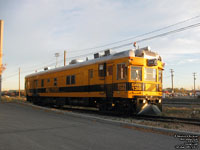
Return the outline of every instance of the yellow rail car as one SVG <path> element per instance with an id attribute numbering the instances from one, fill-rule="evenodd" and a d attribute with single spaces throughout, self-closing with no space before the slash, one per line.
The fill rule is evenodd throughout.
<path id="1" fill-rule="evenodd" d="M 69 65 L 49 70 L 45 70 L 40 72 L 25 76 L 25 87 L 27 100 L 35 103 L 39 103 L 44 105 L 49 104 L 62 105 L 66 104 L 98 107 L 102 110 L 111 110 L 133 112 L 139 113 L 147 104 L 151 104 L 157 106 L 161 111 L 162 107 L 162 78 L 163 64 L 159 55 L 154 52 L 150 51 L 148 47 L 135 50 L 129 50 L 113 54 L 112 55 L 108 49 L 102 57 L 97 52 L 94 59 L 81 62 L 77 60 L 73 60 Z"/>

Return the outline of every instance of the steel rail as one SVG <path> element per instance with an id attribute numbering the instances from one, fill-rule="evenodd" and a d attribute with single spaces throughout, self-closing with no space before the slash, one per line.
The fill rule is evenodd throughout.
<path id="1" fill-rule="evenodd" d="M 72 111 L 74 110 L 74 111 L 82 113 L 82 112 L 86 113 L 90 113 L 94 114 L 110 116 L 115 117 L 125 118 L 128 119 L 128 118 L 133 119 L 143 120 L 156 121 L 164 122 L 175 123 L 181 123 L 195 125 L 200 125 L 200 119 L 194 118 L 183 118 L 177 117 L 161 116 L 157 116 L 141 115 L 131 115 L 119 114 L 111 112 L 103 112 L 103 113 L 98 111 L 98 110 L 85 109 L 84 107 L 84 109 L 80 107 L 81 108 L 76 108 L 70 107 L 71 112 Z"/>
<path id="2" fill-rule="evenodd" d="M 98 111 L 98 108 L 88 107 L 78 106 L 66 105 L 63 107 L 54 107 L 52 108 L 60 109 L 64 111 L 67 111 L 80 113 L 91 114 L 109 117 L 118 117 L 122 119 L 134 119 L 141 120 L 156 121 L 162 122 L 177 123 L 181 123 L 193 125 L 200 125 L 200 119 L 194 118 L 181 118 L 177 117 L 161 116 L 157 116 L 143 115 L 139 115 L 133 114 L 135 115 L 128 114 L 118 113 L 110 111 L 108 111 L 102 112 Z"/>
<path id="3" fill-rule="evenodd" d="M 194 118 L 182 118 L 176 117 L 160 116 L 155 116 L 141 115 L 143 116 L 134 115 L 134 118 L 142 120 L 156 121 L 165 122 L 177 123 L 181 123 L 195 125 L 200 125 L 200 119 Z"/>

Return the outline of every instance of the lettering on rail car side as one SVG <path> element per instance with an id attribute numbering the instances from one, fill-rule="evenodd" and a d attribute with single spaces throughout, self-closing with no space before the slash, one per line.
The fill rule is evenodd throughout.
<path id="1" fill-rule="evenodd" d="M 125 91 L 126 89 L 126 84 L 124 83 L 119 83 L 118 86 L 118 91 Z"/>
<path id="2" fill-rule="evenodd" d="M 140 83 L 132 83 L 132 90 L 135 91 L 142 91 L 142 84 Z"/>

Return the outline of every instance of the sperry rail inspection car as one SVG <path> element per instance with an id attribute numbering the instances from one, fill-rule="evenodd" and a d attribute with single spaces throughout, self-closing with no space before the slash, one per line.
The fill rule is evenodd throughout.
<path id="1" fill-rule="evenodd" d="M 102 57 L 97 52 L 94 59 L 81 62 L 73 60 L 69 65 L 49 70 L 46 70 L 28 75 L 25 78 L 25 88 L 27 100 L 36 103 L 44 105 L 56 105 L 61 106 L 66 104 L 73 105 L 77 105 L 97 107 L 101 110 L 110 110 L 131 112 L 138 113 L 148 105 L 153 105 L 162 110 L 162 73 L 164 64 L 158 54 L 149 50 L 149 47 L 133 50 L 129 50 L 113 54 L 112 55 L 108 49 Z"/>

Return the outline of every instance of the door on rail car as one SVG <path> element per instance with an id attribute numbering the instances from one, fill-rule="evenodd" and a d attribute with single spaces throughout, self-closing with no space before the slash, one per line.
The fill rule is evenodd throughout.
<path id="1" fill-rule="evenodd" d="M 106 97 L 108 98 L 112 98 L 113 96 L 113 64 L 106 64 L 106 70 L 105 83 Z"/>
<path id="2" fill-rule="evenodd" d="M 93 69 L 89 69 L 88 72 L 88 92 L 91 92 L 91 85 L 93 81 Z"/>
<path id="3" fill-rule="evenodd" d="M 37 96 L 38 92 L 37 91 L 38 84 L 38 80 L 34 80 L 33 84 L 34 82 L 33 86 L 34 85 L 33 95 L 36 96 Z"/>

